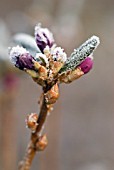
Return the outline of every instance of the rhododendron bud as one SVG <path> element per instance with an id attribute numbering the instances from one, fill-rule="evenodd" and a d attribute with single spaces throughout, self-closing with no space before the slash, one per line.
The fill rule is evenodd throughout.
<path id="1" fill-rule="evenodd" d="M 55 47 L 57 48 L 53 49 L 51 53 L 52 57 L 50 63 L 50 68 L 52 71 L 53 75 L 56 75 L 63 66 L 67 59 L 67 56 L 65 52 L 63 51 L 65 50 L 60 47 Z"/>
<path id="2" fill-rule="evenodd" d="M 59 88 L 57 82 L 56 84 L 52 86 L 52 87 L 48 92 L 43 95 L 45 95 L 46 103 L 49 104 L 54 104 L 57 100 L 59 97 Z"/>
<path id="3" fill-rule="evenodd" d="M 85 59 L 79 66 L 84 73 L 85 75 L 87 73 L 92 69 L 93 65 L 93 60 L 89 57 Z"/>
<path id="4" fill-rule="evenodd" d="M 18 46 L 11 48 L 10 53 L 10 59 L 13 64 L 18 68 L 22 70 L 26 69 L 24 68 L 29 69 L 34 69 L 34 65 L 33 61 L 34 59 L 25 48 Z"/>
<path id="5" fill-rule="evenodd" d="M 46 28 L 41 28 L 41 26 L 39 23 L 35 28 L 35 37 L 37 45 L 41 51 L 42 53 L 44 49 L 47 45 L 51 48 L 53 46 L 54 42 L 53 34 Z"/>
<path id="6" fill-rule="evenodd" d="M 46 65 L 44 66 L 49 67 L 49 63 L 48 59 L 45 54 L 39 53 L 37 53 L 35 57 L 35 60 L 38 61 L 40 60 L 41 64 Z"/>
<path id="7" fill-rule="evenodd" d="M 82 68 L 78 67 L 74 70 L 73 71 L 69 71 L 66 73 L 61 74 L 59 78 L 60 83 L 64 82 L 65 83 L 70 83 L 75 80 L 79 78 L 84 75 L 84 72 L 80 69 Z"/>
<path id="8" fill-rule="evenodd" d="M 67 59 L 67 56 L 65 52 L 63 51 L 65 50 L 60 47 L 56 47 L 53 51 L 52 53 L 52 57 L 54 61 L 59 61 L 64 63 Z"/>
<path id="9" fill-rule="evenodd" d="M 36 144 L 36 149 L 39 151 L 43 151 L 46 147 L 48 143 L 47 136 L 46 135 L 42 135 L 41 137 L 40 135 L 38 142 Z"/>
<path id="10" fill-rule="evenodd" d="M 26 126 L 30 129 L 31 129 L 32 132 L 36 132 L 35 131 L 38 125 L 37 121 L 38 119 L 38 114 L 34 113 L 30 113 L 32 114 L 28 114 L 26 121 Z"/>

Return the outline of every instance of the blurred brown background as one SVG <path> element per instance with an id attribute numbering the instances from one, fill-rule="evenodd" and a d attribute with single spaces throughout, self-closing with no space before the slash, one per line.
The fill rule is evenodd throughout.
<path id="1" fill-rule="evenodd" d="M 37 0 L 4 0 L 0 2 L 0 48 L 6 50 L 12 35 L 18 32 L 24 32 L 33 35 L 34 33 L 34 25 L 40 21 L 44 27 L 48 27 L 54 34 L 57 44 L 64 47 L 69 56 L 72 51 L 88 38 L 93 35 L 97 35 L 101 38 L 101 43 L 94 55 L 94 69 L 87 75 L 69 85 L 61 85 L 61 95 L 58 101 L 55 105 L 54 110 L 48 118 L 44 130 L 47 133 L 49 144 L 45 151 L 37 154 L 33 162 L 31 170 L 110 170 L 114 170 L 114 108 L 113 104 L 114 100 L 114 87 L 113 83 L 114 63 L 114 50 L 113 46 L 114 42 L 114 0 L 41 0 L 43 1 Z M 41 88 L 34 83 L 31 78 L 24 74 L 17 75 L 18 79 L 17 87 L 12 92 L 4 87 L 4 73 L 0 79 L 0 170 L 16 170 L 18 162 L 24 155 L 30 134 L 29 130 L 25 128 L 25 122 L 26 114 L 39 111 L 39 107 L 37 103 L 41 93 Z M 3 64 L 1 64 L 0 67 L 4 69 Z"/>

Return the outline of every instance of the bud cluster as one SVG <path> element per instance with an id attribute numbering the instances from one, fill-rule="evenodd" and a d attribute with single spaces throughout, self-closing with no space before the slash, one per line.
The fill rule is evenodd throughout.
<path id="1" fill-rule="evenodd" d="M 36 83 L 44 87 L 48 85 L 51 87 L 49 91 L 45 94 L 47 103 L 50 104 L 54 103 L 58 97 L 58 84 L 55 83 L 69 83 L 87 73 L 92 69 L 93 65 L 93 58 L 92 56 L 94 51 L 99 44 L 99 39 L 97 36 L 93 36 L 84 43 L 78 48 L 74 50 L 70 57 L 67 58 L 67 56 L 63 48 L 59 47 L 56 45 L 54 40 L 53 35 L 47 28 L 43 28 L 42 29 L 41 24 L 39 24 L 35 26 L 35 38 L 36 44 L 35 48 L 34 46 L 34 42 L 33 37 L 32 37 L 25 35 L 25 43 L 21 34 L 20 37 L 20 41 L 19 38 L 19 34 L 18 37 L 16 35 L 15 41 L 20 42 L 18 43 L 24 46 L 19 46 L 13 47 L 11 48 L 9 53 L 11 61 L 15 66 L 21 70 L 23 70 L 31 76 Z M 31 40 L 32 42 L 32 45 L 26 43 L 31 43 L 27 40 Z M 38 49 L 37 51 L 36 48 L 37 45 Z M 26 45 L 26 49 L 24 48 Z"/>
<path id="2" fill-rule="evenodd" d="M 85 42 L 78 48 L 74 50 L 74 51 L 68 59 L 66 54 L 63 48 L 57 46 L 54 41 L 53 34 L 46 28 L 42 28 L 39 23 L 35 28 L 35 39 L 31 36 L 24 34 L 19 34 L 14 37 L 15 43 L 20 44 L 16 46 L 11 48 L 9 52 L 11 62 L 19 69 L 24 71 L 31 76 L 34 81 L 38 84 L 42 86 L 43 92 L 43 97 L 40 101 L 41 107 L 39 115 L 35 113 L 30 113 L 32 114 L 27 115 L 26 122 L 26 126 L 30 129 L 32 133 L 31 138 L 32 142 L 27 151 L 27 155 L 23 164 L 24 169 L 31 169 L 25 166 L 27 163 L 27 166 L 30 159 L 30 165 L 36 151 L 43 151 L 46 147 L 48 143 L 46 135 L 41 135 L 41 131 L 44 125 L 46 117 L 52 109 L 54 104 L 59 97 L 59 83 L 70 83 L 75 80 L 87 73 L 92 69 L 93 65 L 93 53 L 95 49 L 96 49 L 100 42 L 98 36 L 93 36 Z M 30 147 L 30 152 L 29 150 Z"/>
<path id="3" fill-rule="evenodd" d="M 63 49 L 61 47 L 57 47 L 54 41 L 54 39 L 52 33 L 46 28 L 42 28 L 40 24 L 37 24 L 35 28 L 35 37 L 36 43 L 38 47 L 38 52 L 34 55 L 36 56 L 32 56 L 30 52 L 28 51 L 23 47 L 18 45 L 15 47 L 10 48 L 10 53 L 9 51 L 11 61 L 16 67 L 27 72 L 34 80 L 35 81 L 42 86 L 44 86 L 48 83 L 52 82 L 55 77 L 60 70 L 66 62 L 67 56 Z M 17 41 L 20 42 L 19 39 L 19 34 L 18 37 Z"/>

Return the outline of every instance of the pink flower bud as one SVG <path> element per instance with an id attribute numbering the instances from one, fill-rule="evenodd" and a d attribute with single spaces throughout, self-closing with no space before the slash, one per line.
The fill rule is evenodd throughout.
<path id="1" fill-rule="evenodd" d="M 85 75 L 87 73 L 92 69 L 93 65 L 93 60 L 89 57 L 87 57 L 79 66 L 84 73 Z"/>

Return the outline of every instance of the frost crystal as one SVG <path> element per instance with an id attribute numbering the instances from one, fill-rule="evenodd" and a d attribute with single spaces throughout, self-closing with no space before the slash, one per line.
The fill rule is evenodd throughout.
<path id="1" fill-rule="evenodd" d="M 35 57 L 36 62 L 38 60 L 39 62 L 39 58 L 44 64 L 45 62 L 46 66 L 47 68 L 49 66 L 49 62 L 48 59 L 45 54 L 39 53 L 37 53 Z"/>
<path id="2" fill-rule="evenodd" d="M 54 41 L 53 34 L 46 28 L 41 28 L 41 24 L 37 24 L 39 25 L 36 25 L 35 30 L 35 37 L 37 45 L 41 51 L 42 53 L 44 49 L 47 45 L 51 48 L 54 43 Z"/>
<path id="3" fill-rule="evenodd" d="M 88 56 L 92 55 L 95 49 L 96 49 L 100 42 L 99 38 L 97 36 L 93 36 L 89 39 L 78 48 L 74 50 L 74 51 L 71 55 L 67 60 L 65 65 L 64 66 L 60 71 L 60 73 L 64 72 L 68 70 L 73 70 L 85 60 Z"/>
<path id="4" fill-rule="evenodd" d="M 10 58 L 11 62 L 15 65 L 17 61 L 17 58 L 21 55 L 26 53 L 30 53 L 24 48 L 19 46 L 14 47 L 10 48 L 9 55 L 10 53 Z"/>
<path id="5" fill-rule="evenodd" d="M 22 70 L 24 70 L 24 68 L 31 69 L 35 70 L 34 69 L 33 59 L 34 61 L 34 59 L 25 48 L 18 46 L 14 47 L 10 50 L 10 59 L 13 64 L 18 68 Z"/>
<path id="6" fill-rule="evenodd" d="M 56 47 L 53 51 L 52 53 L 52 57 L 54 61 L 59 61 L 64 63 L 67 59 L 67 56 L 65 52 L 63 51 L 65 50 L 60 47 Z"/>

